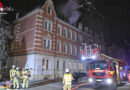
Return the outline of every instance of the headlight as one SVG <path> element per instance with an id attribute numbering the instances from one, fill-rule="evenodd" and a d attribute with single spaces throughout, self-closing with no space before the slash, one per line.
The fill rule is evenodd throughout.
<path id="1" fill-rule="evenodd" d="M 112 79 L 109 78 L 105 81 L 109 84 L 113 83 L 112 82 Z"/>
<path id="2" fill-rule="evenodd" d="M 125 76 L 126 76 L 125 72 L 124 75 Z"/>
<path id="3" fill-rule="evenodd" d="M 91 83 L 94 81 L 92 80 L 94 79 L 90 78 L 87 80 Z"/>

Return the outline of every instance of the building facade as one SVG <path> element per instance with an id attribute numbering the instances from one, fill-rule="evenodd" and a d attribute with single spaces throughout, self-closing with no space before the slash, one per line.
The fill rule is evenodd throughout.
<path id="1" fill-rule="evenodd" d="M 9 64 L 10 66 L 14 64 L 20 67 L 21 68 L 25 67 L 29 67 L 32 68 L 31 73 L 32 78 L 30 79 L 36 80 L 45 79 L 45 78 L 49 79 L 60 78 L 62 77 L 64 73 L 66 68 L 68 68 L 73 72 L 86 72 L 86 62 L 81 60 L 80 57 L 80 47 L 83 41 L 87 36 L 87 33 L 86 33 L 62 20 L 57 17 L 56 14 L 53 3 L 51 0 L 46 0 L 44 4 L 41 8 L 37 8 L 24 16 L 15 21 L 13 25 L 14 35 L 15 37 L 13 42 L 12 43 L 10 53 L 10 57 Z"/>

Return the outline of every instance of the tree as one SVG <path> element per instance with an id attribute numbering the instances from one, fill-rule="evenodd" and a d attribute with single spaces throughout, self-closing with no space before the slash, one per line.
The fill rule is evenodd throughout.
<path id="1" fill-rule="evenodd" d="M 11 37 L 9 26 L 9 23 L 3 19 L 2 18 L 1 16 L 0 21 L 0 70 L 2 66 L 6 66 L 6 63 L 8 58 L 9 44 L 8 45 L 9 41 L 9 40 Z"/>

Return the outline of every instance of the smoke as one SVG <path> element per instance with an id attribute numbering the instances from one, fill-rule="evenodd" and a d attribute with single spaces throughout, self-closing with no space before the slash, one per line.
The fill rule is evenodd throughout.
<path id="1" fill-rule="evenodd" d="M 79 18 L 80 16 L 80 11 L 77 10 L 80 8 L 80 7 L 78 3 L 75 2 L 77 1 L 71 0 L 67 0 L 69 1 L 60 7 L 62 13 L 69 18 L 69 23 L 71 24 L 75 24 Z"/>

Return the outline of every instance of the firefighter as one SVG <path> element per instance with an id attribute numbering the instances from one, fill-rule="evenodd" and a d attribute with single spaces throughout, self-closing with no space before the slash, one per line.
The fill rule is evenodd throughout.
<path id="1" fill-rule="evenodd" d="M 30 77 L 30 73 L 31 73 L 28 67 L 27 67 L 23 73 L 23 84 L 22 88 L 28 88 L 29 79 Z"/>
<path id="2" fill-rule="evenodd" d="M 16 71 L 14 74 L 13 84 L 13 88 L 17 88 L 18 90 L 19 86 L 19 81 L 21 77 L 20 76 L 19 66 L 18 68 L 17 66 Z"/>
<path id="3" fill-rule="evenodd" d="M 69 70 L 70 69 L 66 69 L 66 74 L 64 74 L 63 78 L 63 82 L 64 88 L 63 86 L 64 90 L 71 90 L 71 84 L 73 83 L 71 83 L 73 79 L 72 75 Z"/>
<path id="4" fill-rule="evenodd" d="M 10 81 L 13 82 L 15 71 L 16 73 L 15 66 L 16 65 L 12 65 L 12 69 L 10 71 Z"/>

